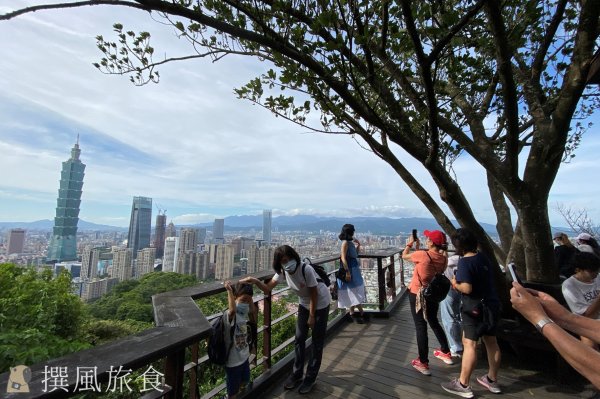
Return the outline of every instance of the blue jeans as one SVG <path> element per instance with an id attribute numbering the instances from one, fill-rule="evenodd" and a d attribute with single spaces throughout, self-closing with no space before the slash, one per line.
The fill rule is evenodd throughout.
<path id="1" fill-rule="evenodd" d="M 329 306 L 324 308 L 317 310 L 315 316 L 315 322 L 312 333 L 312 352 L 308 362 L 305 379 L 305 381 L 314 382 L 316 379 L 320 368 L 326 334 L 329 311 Z M 308 324 L 309 310 L 299 304 L 295 337 L 295 359 L 293 369 L 293 375 L 297 378 L 302 378 L 304 369 L 305 353 L 305 343 L 308 336 Z"/>
<path id="2" fill-rule="evenodd" d="M 450 289 L 447 296 L 440 304 L 440 310 L 442 323 L 449 343 L 450 349 L 453 353 L 458 353 L 463 351 L 462 338 L 461 315 L 460 310 L 461 294 L 457 291 Z"/>

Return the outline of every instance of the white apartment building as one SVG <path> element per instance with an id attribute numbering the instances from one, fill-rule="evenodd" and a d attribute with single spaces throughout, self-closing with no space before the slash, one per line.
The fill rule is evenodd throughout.
<path id="1" fill-rule="evenodd" d="M 133 248 L 122 248 L 113 252 L 113 264 L 112 273 L 111 277 L 116 278 L 120 281 L 130 280 L 133 276 L 132 262 L 133 260 Z"/>
<path id="2" fill-rule="evenodd" d="M 163 265 L 162 272 L 169 272 L 178 271 L 176 270 L 179 252 L 179 237 L 167 237 L 165 240 L 164 252 L 163 261 Z"/>
<path id="3" fill-rule="evenodd" d="M 211 257 L 211 260 L 214 259 L 215 267 L 215 280 L 225 280 L 233 276 L 234 254 L 234 247 L 230 245 L 222 244 L 220 245 L 215 245 L 214 252 L 214 258 Z M 213 247 L 211 244 L 211 249 Z"/>

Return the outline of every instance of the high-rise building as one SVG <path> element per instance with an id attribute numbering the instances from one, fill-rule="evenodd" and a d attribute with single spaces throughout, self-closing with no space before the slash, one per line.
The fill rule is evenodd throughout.
<path id="1" fill-rule="evenodd" d="M 152 204 L 152 199 L 145 197 L 134 197 L 132 206 L 129 229 L 127 248 L 132 249 L 133 256 L 137 256 L 137 252 L 142 249 L 150 246 L 151 228 Z"/>
<path id="2" fill-rule="evenodd" d="M 274 248 L 268 246 L 258 247 L 255 246 L 247 250 L 247 273 L 249 274 L 271 269 L 275 250 Z"/>
<path id="3" fill-rule="evenodd" d="M 7 242 L 6 253 L 7 255 L 14 254 L 18 254 L 23 253 L 25 240 L 25 229 L 16 228 L 14 229 L 10 229 L 8 233 Z"/>
<path id="4" fill-rule="evenodd" d="M 162 258 L 164 253 L 164 244 L 166 236 L 165 237 L 166 231 L 166 214 L 161 214 L 159 210 L 159 214 L 156 216 L 155 227 L 155 233 L 153 245 L 156 250 L 156 258 Z"/>
<path id="5" fill-rule="evenodd" d="M 145 248 L 137 252 L 138 253 L 136 261 L 135 277 L 139 278 L 146 274 L 154 271 L 154 263 L 156 258 L 155 254 L 156 252 L 156 248 Z"/>
<path id="6" fill-rule="evenodd" d="M 181 274 L 192 275 L 196 275 L 196 252 L 191 250 L 186 251 L 180 251 L 177 261 L 177 272 Z"/>
<path id="7" fill-rule="evenodd" d="M 99 270 L 98 266 L 101 261 L 108 260 L 112 260 L 112 253 L 110 247 L 98 247 L 86 246 L 82 252 L 82 257 L 81 280 L 90 280 L 96 278 L 98 275 Z"/>
<path id="8" fill-rule="evenodd" d="M 207 230 L 206 228 L 199 228 L 197 229 L 198 233 L 198 244 L 203 245 L 205 242 Z"/>
<path id="9" fill-rule="evenodd" d="M 234 253 L 234 248 L 230 245 L 226 245 L 220 244 L 216 245 L 215 252 L 215 280 L 224 280 L 233 277 Z"/>
<path id="10" fill-rule="evenodd" d="M 199 280 L 205 280 L 209 278 L 210 271 L 209 268 L 209 252 L 198 252 L 196 255 L 196 262 L 195 266 L 196 276 Z"/>
<path id="11" fill-rule="evenodd" d="M 104 295 L 112 289 L 119 281 L 117 278 L 105 278 L 100 280 L 94 279 L 88 282 L 83 282 L 82 286 L 81 295 L 81 299 L 85 301 L 100 297 Z"/>
<path id="12" fill-rule="evenodd" d="M 234 239 L 233 239 L 231 244 L 234 246 L 235 250 L 234 255 L 237 256 L 245 256 L 246 251 L 251 248 L 255 246 L 255 240 L 252 238 L 242 237 L 238 237 Z"/>
<path id="13" fill-rule="evenodd" d="M 197 251 L 197 243 L 198 243 L 197 239 L 198 233 L 196 229 L 190 228 L 184 228 L 180 230 L 179 239 L 179 250 L 181 254 L 188 251 Z"/>
<path id="14" fill-rule="evenodd" d="M 47 261 L 51 262 L 54 261 L 58 262 L 68 260 L 73 260 L 77 259 L 77 238 L 76 240 L 79 210 L 80 206 L 85 166 L 79 158 L 81 152 L 79 146 L 79 137 L 71 152 L 71 157 L 67 161 L 63 162 L 62 167 L 53 232 L 49 245 L 47 255 Z"/>
<path id="15" fill-rule="evenodd" d="M 271 241 L 272 219 L 272 210 L 263 210 L 263 240 L 267 246 L 271 246 Z"/>
<path id="16" fill-rule="evenodd" d="M 215 219 L 213 225 L 213 243 L 218 244 L 223 244 L 224 242 L 224 219 Z"/>
<path id="17" fill-rule="evenodd" d="M 163 265 L 162 272 L 172 272 L 176 271 L 179 252 L 179 237 L 167 237 L 165 240 L 164 252 L 163 261 Z"/>
<path id="18" fill-rule="evenodd" d="M 170 222 L 167 227 L 165 233 L 165 238 L 170 237 L 175 237 L 177 236 L 175 224 L 174 226 L 173 222 Z"/>
<path id="19" fill-rule="evenodd" d="M 116 278 L 120 281 L 123 281 L 131 279 L 133 275 L 132 267 L 133 255 L 131 248 L 121 248 L 113 252 L 113 260 L 112 277 Z"/>

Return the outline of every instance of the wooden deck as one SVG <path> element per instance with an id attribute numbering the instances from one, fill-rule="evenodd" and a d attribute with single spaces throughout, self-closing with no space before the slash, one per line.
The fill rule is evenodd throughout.
<path id="1" fill-rule="evenodd" d="M 412 368 L 409 362 L 417 356 L 415 332 L 407 300 L 403 300 L 388 319 L 372 319 L 368 324 L 360 325 L 349 322 L 327 339 L 320 374 L 312 392 L 302 396 L 296 391 L 285 391 L 282 387 L 283 381 L 275 382 L 271 391 L 260 398 L 364 398 L 373 399 L 427 397 L 432 398 L 447 398 L 458 397 L 445 392 L 439 384 L 459 375 L 460 364 L 449 366 L 430 355 L 431 376 L 424 376 Z M 504 397 L 515 398 L 591 398 L 595 393 L 590 385 L 581 378 L 574 378 L 570 384 L 559 384 L 553 370 L 543 370 L 550 362 L 535 358 L 520 359 L 510 350 L 504 349 L 499 381 Z M 498 395 L 492 394 L 475 381 L 475 376 L 485 373 L 487 364 L 484 354 L 484 350 L 480 350 L 477 368 L 471 383 L 476 398 L 498 398 Z M 431 351 L 439 344 L 430 330 L 429 341 Z"/>

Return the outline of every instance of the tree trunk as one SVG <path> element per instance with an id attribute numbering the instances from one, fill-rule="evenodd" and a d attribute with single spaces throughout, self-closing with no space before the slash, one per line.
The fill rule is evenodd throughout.
<path id="1" fill-rule="evenodd" d="M 527 269 L 526 280 L 539 283 L 555 283 L 559 281 L 559 275 L 558 270 L 554 263 L 553 247 L 551 237 L 551 232 L 547 206 L 547 196 L 533 196 L 525 195 L 518 203 L 517 211 L 519 215 L 520 224 L 524 243 L 524 252 Z"/>
<path id="2" fill-rule="evenodd" d="M 508 253 L 506 261 L 507 263 L 514 262 L 517 267 L 517 271 L 519 275 L 525 278 L 526 274 L 526 263 L 524 249 L 524 243 L 521 230 L 520 224 L 520 220 L 517 220 L 517 226 L 515 230 L 511 244 L 510 250 Z"/>
<path id="3" fill-rule="evenodd" d="M 491 199 L 496 215 L 497 220 L 496 227 L 500 240 L 500 246 L 504 253 L 502 254 L 497 254 L 498 258 L 505 260 L 510 250 L 514 232 L 513 233 L 512 219 L 511 214 L 502 190 L 495 178 L 487 171 L 487 181 Z"/>

